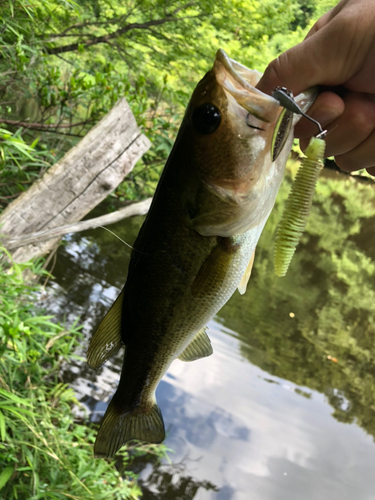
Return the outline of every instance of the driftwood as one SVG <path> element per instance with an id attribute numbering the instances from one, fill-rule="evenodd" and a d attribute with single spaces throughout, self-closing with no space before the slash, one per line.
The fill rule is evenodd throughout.
<path id="1" fill-rule="evenodd" d="M 148 211 L 151 204 L 152 198 L 149 198 L 141 202 L 135 203 L 117 211 L 94 218 L 79 222 L 62 226 L 44 231 L 35 232 L 29 235 L 7 240 L 6 243 L 6 248 L 9 250 L 13 250 L 20 247 L 34 243 L 38 243 L 49 239 L 62 236 L 69 233 L 79 232 L 90 229 L 115 223 L 126 218 L 138 215 L 145 215 Z"/>
<path id="2" fill-rule="evenodd" d="M 107 115 L 73 148 L 40 179 L 6 208 L 0 218 L 0 233 L 3 245 L 7 248 L 6 241 L 26 236 L 36 232 L 42 232 L 79 221 L 110 193 L 114 190 L 127 174 L 131 171 L 135 164 L 149 148 L 151 143 L 140 131 L 125 99 L 121 99 Z M 47 253 L 59 242 L 59 236 L 29 244 L 11 251 L 13 259 L 17 262 L 22 262 Z"/>

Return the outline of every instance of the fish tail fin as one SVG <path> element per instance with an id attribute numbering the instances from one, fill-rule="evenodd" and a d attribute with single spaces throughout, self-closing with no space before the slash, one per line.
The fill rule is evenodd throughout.
<path id="1" fill-rule="evenodd" d="M 129 411 L 125 411 L 117 408 L 113 398 L 105 414 L 94 445 L 94 456 L 101 458 L 111 458 L 128 441 L 135 439 L 151 443 L 161 443 L 165 438 L 165 431 L 163 419 L 160 409 L 156 403 L 148 410 L 142 410 L 138 407 Z"/>
<path id="2" fill-rule="evenodd" d="M 93 368 L 97 369 L 109 359 L 122 345 L 121 334 L 121 315 L 123 296 L 123 291 L 122 291 L 102 321 L 91 340 L 87 354 L 87 363 Z"/>

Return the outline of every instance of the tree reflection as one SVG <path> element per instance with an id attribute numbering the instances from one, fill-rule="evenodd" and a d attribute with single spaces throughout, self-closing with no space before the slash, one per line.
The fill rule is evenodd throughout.
<path id="1" fill-rule="evenodd" d="M 219 492 L 219 488 L 209 481 L 198 481 L 191 476 L 186 474 L 184 461 L 180 463 L 172 465 L 159 465 L 154 467 L 147 480 L 139 480 L 139 484 L 142 490 L 142 496 L 143 500 L 166 500 L 170 499 L 177 500 L 190 500 L 194 499 L 199 489 L 202 488 L 207 491 Z"/>
<path id="2" fill-rule="evenodd" d="M 373 183 L 364 183 L 352 177 L 324 171 L 319 181 L 307 228 L 285 278 L 276 278 L 273 269 L 273 250 L 275 230 L 291 183 L 290 177 L 285 179 L 273 211 L 257 248 L 254 267 L 248 290 L 244 296 L 235 295 L 219 314 L 229 328 L 237 332 L 242 342 L 242 354 L 250 361 L 271 374 L 324 393 L 334 409 L 333 415 L 338 421 L 350 423 L 354 421 L 375 437 L 375 200 Z M 68 251 L 61 248 L 54 273 L 65 292 L 52 300 L 62 314 L 76 318 L 78 314 L 87 324 L 86 331 L 91 333 L 124 282 L 130 250 L 103 229 L 71 237 L 68 243 Z M 134 218 L 112 226 L 112 230 L 131 244 L 141 224 L 141 218 Z"/>
<path id="3" fill-rule="evenodd" d="M 273 275 L 273 241 L 276 228 L 291 180 L 284 181 L 275 207 L 257 248 L 253 274 L 246 294 L 241 298 L 236 294 L 219 314 L 228 327 L 236 331 L 243 342 L 242 354 L 252 362 L 271 374 L 290 380 L 297 384 L 323 392 L 334 409 L 333 416 L 342 422 L 356 422 L 375 437 L 375 249 L 364 235 L 375 234 L 375 201 L 373 185 L 334 173 L 327 173 L 319 181 L 312 211 L 307 228 L 286 277 L 280 279 Z"/>

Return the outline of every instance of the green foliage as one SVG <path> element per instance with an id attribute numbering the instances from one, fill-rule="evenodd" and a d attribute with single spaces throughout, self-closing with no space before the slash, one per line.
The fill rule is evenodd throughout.
<path id="1" fill-rule="evenodd" d="M 68 330 L 53 321 L 53 317 L 34 314 L 31 302 L 40 288 L 27 286 L 23 281 L 22 274 L 26 267 L 33 272 L 41 272 L 38 264 L 14 265 L 9 269 L 0 269 L 0 469 L 0 496 L 9 499 L 93 499 L 97 500 L 111 498 L 117 499 L 138 498 L 140 493 L 134 473 L 126 472 L 129 462 L 129 448 L 118 455 L 118 463 L 121 473 L 109 462 L 92 458 L 92 452 L 96 429 L 75 420 L 72 409 L 78 403 L 72 390 L 59 380 L 59 373 L 62 363 L 66 363 L 74 357 L 72 353 L 80 340 L 79 328 L 75 324 Z M 137 454 L 149 452 L 159 455 L 163 453 L 163 447 L 150 446 L 136 449 Z"/>
<path id="2" fill-rule="evenodd" d="M 11 127 L 19 120 L 24 124 L 28 123 L 27 133 L 31 136 L 29 143 L 41 135 L 40 143 L 58 159 L 106 113 L 120 97 L 126 97 L 138 121 L 153 143 L 152 149 L 139 163 L 135 171 L 115 193 L 120 202 L 147 196 L 153 193 L 157 181 L 176 134 L 177 129 L 193 87 L 211 66 L 216 50 L 221 47 L 244 64 L 262 70 L 273 57 L 292 44 L 299 42 L 318 15 L 333 3 L 326 0 L 204 0 L 200 2 L 189 2 L 182 0 L 78 0 L 36 0 L 31 4 L 21 0 L 11 0 L 3 5 L 0 15 L 0 119 Z"/>
<path id="3" fill-rule="evenodd" d="M 323 171 L 319 178 L 312 208 L 305 232 L 294 256 L 286 277 L 278 278 L 274 275 L 272 259 L 276 226 L 280 219 L 291 182 L 289 175 L 281 187 L 275 208 L 270 217 L 257 248 L 253 272 L 246 295 L 242 298 L 229 301 L 220 314 L 227 326 L 238 332 L 244 342 L 243 353 L 249 360 L 273 375 L 290 380 L 302 387 L 309 387 L 324 393 L 334 409 L 334 416 L 342 422 L 355 422 L 375 437 L 375 275 L 373 235 L 375 213 L 373 184 Z"/>
<path id="4" fill-rule="evenodd" d="M 42 149 L 37 149 L 38 139 L 35 139 L 32 144 L 28 145 L 23 139 L 21 135 L 21 129 L 14 133 L 0 127 L 0 174 L 1 178 L 0 189 L 0 210 L 8 202 L 18 196 L 21 192 L 26 190 L 29 185 L 37 179 L 42 172 L 48 168 L 53 159 L 51 154 Z"/>

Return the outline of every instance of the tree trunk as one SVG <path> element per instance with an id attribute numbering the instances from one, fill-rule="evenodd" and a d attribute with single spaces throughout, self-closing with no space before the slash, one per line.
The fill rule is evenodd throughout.
<path id="1" fill-rule="evenodd" d="M 50 229 L 79 221 L 117 187 L 151 145 L 150 141 L 141 133 L 127 102 L 123 97 L 114 107 L 85 137 L 23 194 L 7 207 L 0 217 L 0 233 L 3 239 L 2 244 L 6 247 L 7 240 L 26 236 L 31 233 Z M 22 246 L 12 251 L 12 257 L 17 262 L 22 262 L 47 253 L 56 245 L 60 238 L 53 238 L 48 240 Z"/>

